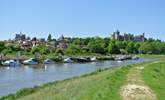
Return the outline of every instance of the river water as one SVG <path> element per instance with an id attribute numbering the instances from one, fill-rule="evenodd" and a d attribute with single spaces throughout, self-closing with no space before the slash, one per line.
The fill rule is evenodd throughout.
<path id="1" fill-rule="evenodd" d="M 100 68 L 104 69 L 105 68 L 116 67 L 122 65 L 132 64 L 137 63 L 148 61 L 151 59 L 146 59 L 140 58 L 142 59 L 134 60 L 127 60 L 122 62 L 112 61 L 90 62 L 92 63 L 77 63 L 69 64 L 71 63 L 65 64 L 57 64 L 47 65 L 40 67 L 41 66 L 36 67 L 32 66 L 11 67 L 1 67 L 0 70 L 0 96 L 2 96 L 6 95 L 10 93 L 14 93 L 20 89 L 23 88 L 27 87 L 31 87 L 49 82 L 60 80 L 62 80 L 76 76 L 77 76 L 89 73 L 94 71 Z"/>

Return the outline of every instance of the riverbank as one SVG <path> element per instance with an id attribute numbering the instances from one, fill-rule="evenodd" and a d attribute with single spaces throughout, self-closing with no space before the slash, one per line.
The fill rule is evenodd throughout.
<path id="1" fill-rule="evenodd" d="M 108 69 L 102 70 L 100 69 L 95 72 L 91 73 L 92 74 L 85 75 L 78 77 L 73 78 L 62 81 L 49 83 L 42 86 L 31 88 L 23 89 L 19 91 L 15 94 L 12 94 L 5 97 L 1 98 L 1 100 L 14 100 L 18 99 L 23 100 L 49 100 L 47 99 L 52 100 L 56 99 L 59 100 L 68 100 L 68 97 L 70 100 L 75 99 L 80 99 L 85 100 L 83 99 L 98 100 L 108 100 L 106 99 L 111 98 L 114 100 L 121 100 L 122 98 L 119 93 L 119 91 L 122 85 L 124 85 L 125 82 L 126 84 L 127 75 L 130 69 L 133 67 L 141 65 L 145 65 L 147 63 L 141 63 L 143 64 L 138 64 L 128 65 L 123 67 L 115 68 L 110 70 Z"/>
<path id="2" fill-rule="evenodd" d="M 19 91 L 15 94 L 12 94 L 5 97 L 1 98 L 1 100 L 20 100 L 18 99 L 27 100 L 55 100 L 53 99 L 62 100 L 66 100 L 71 99 L 69 100 L 76 99 L 92 99 L 99 100 L 105 98 L 113 98 L 117 100 L 120 100 L 121 98 L 117 91 L 119 90 L 120 86 L 124 83 L 126 79 L 126 75 L 131 67 L 133 66 L 131 65 L 123 67 L 119 68 L 116 68 L 112 70 L 104 69 L 106 70 L 100 70 L 100 69 L 95 72 L 91 73 L 92 74 L 85 75 L 78 77 L 73 78 L 62 81 L 45 84 L 45 85 L 38 87 L 23 89 Z"/>
<path id="3" fill-rule="evenodd" d="M 71 100 L 76 99 L 83 100 L 87 99 L 88 100 L 106 100 L 110 98 L 113 100 L 122 100 L 123 96 L 121 95 L 121 91 L 123 86 L 127 86 L 128 83 L 132 81 L 128 80 L 131 75 L 131 78 L 133 74 L 134 78 L 134 79 L 141 80 L 136 83 L 138 83 L 144 85 L 150 88 L 152 92 L 154 97 L 157 97 L 157 94 L 162 94 L 162 97 L 164 88 L 160 93 L 159 91 L 154 92 L 156 91 L 151 87 L 149 86 L 145 80 L 142 83 L 143 76 L 140 74 L 143 72 L 143 68 L 147 68 L 154 62 L 156 61 L 147 62 L 139 64 L 134 64 L 116 68 L 110 69 L 105 69 L 103 70 L 99 69 L 93 73 L 77 77 L 76 77 L 62 81 L 54 82 L 32 88 L 28 88 L 20 90 L 15 94 L 11 94 L 7 96 L 1 98 L 0 100 L 55 100 L 53 99 L 62 100 Z M 164 58 L 162 55 L 160 58 L 158 56 L 160 62 Z M 160 88 L 163 88 L 163 83 L 160 86 Z M 149 75 L 149 70 L 147 74 L 144 75 Z M 160 63 L 157 63 L 158 67 Z M 158 88 L 157 85 L 156 83 L 156 88 Z M 162 80 L 165 79 L 165 78 L 162 78 Z M 158 81 L 157 79 L 157 83 L 159 83 Z M 163 99 L 159 99 L 157 100 L 161 100 Z M 165 64 L 161 65 L 164 66 Z"/>

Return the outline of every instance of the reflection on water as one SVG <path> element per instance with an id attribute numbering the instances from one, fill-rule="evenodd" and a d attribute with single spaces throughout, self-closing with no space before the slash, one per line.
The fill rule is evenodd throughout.
<path id="1" fill-rule="evenodd" d="M 0 95 L 6 95 L 10 93 L 13 93 L 22 88 L 26 87 L 30 87 L 53 81 L 61 80 L 72 77 L 76 76 L 81 75 L 92 72 L 98 69 L 99 68 L 107 68 L 112 67 L 129 64 L 142 62 L 150 60 L 148 59 L 140 59 L 138 60 L 129 60 L 121 62 L 113 61 L 103 61 L 99 62 L 83 63 L 64 64 L 54 64 L 42 66 L 41 65 L 35 66 L 31 66 L 13 67 L 4 67 L 0 68 Z"/>

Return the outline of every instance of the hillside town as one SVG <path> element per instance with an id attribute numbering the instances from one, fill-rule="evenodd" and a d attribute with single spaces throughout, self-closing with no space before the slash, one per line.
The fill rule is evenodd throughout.
<path id="1" fill-rule="evenodd" d="M 52 37 L 50 33 L 47 39 L 43 38 L 39 38 L 35 37 L 31 38 L 24 33 L 20 32 L 15 34 L 15 38 L 14 39 L 6 40 L 5 42 L 7 43 L 18 44 L 21 48 L 25 50 L 32 49 L 34 47 L 40 45 L 38 44 L 43 44 L 47 46 L 48 48 L 52 48 L 67 49 L 68 45 L 73 39 L 74 38 L 64 37 L 63 33 L 58 39 L 52 39 Z M 115 32 L 113 32 L 110 38 L 113 40 L 122 41 L 127 41 L 140 42 L 144 42 L 145 38 L 145 34 L 144 33 L 141 35 L 134 36 L 133 34 L 128 34 L 124 33 L 124 35 L 121 35 L 120 31 L 118 30 Z M 79 48 L 85 48 L 86 46 L 86 45 L 81 43 L 79 46 Z"/>

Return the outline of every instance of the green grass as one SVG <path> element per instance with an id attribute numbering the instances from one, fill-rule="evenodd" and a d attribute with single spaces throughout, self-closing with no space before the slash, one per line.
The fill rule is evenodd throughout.
<path id="1" fill-rule="evenodd" d="M 143 58 L 155 58 L 160 59 L 165 58 L 165 55 L 161 55 L 149 54 L 139 54 L 138 56 L 142 57 Z"/>
<path id="2" fill-rule="evenodd" d="M 145 82 L 155 93 L 157 97 L 158 100 L 165 100 L 165 62 L 161 62 L 157 63 L 154 63 L 147 66 L 145 68 L 143 71 L 142 75 Z"/>
<path id="3" fill-rule="evenodd" d="M 15 94 L 11 94 L 7 96 L 1 98 L 0 100 L 121 100 L 121 97 L 119 93 L 120 89 L 120 88 L 126 81 L 127 76 L 126 76 L 129 70 L 134 65 L 130 65 L 119 68 L 116 68 L 109 70 L 108 69 L 104 70 L 99 70 L 90 74 L 65 80 L 64 81 L 49 83 L 39 87 L 23 89 L 19 91 Z"/>

